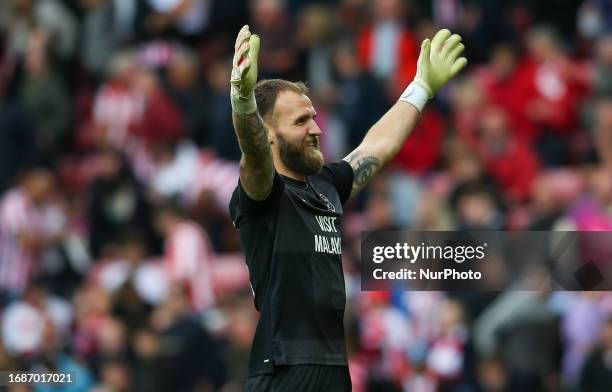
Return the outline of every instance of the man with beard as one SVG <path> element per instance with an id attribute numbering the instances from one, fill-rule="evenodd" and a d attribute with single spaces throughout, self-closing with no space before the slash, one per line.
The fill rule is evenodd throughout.
<path id="1" fill-rule="evenodd" d="M 315 121 L 316 113 L 304 84 L 280 80 L 264 80 L 257 83 L 257 59 L 261 40 L 244 26 L 237 36 L 231 81 L 231 98 L 234 125 L 242 154 L 240 165 L 240 179 L 230 203 L 230 211 L 234 224 L 239 230 L 249 270 L 255 305 L 260 314 L 251 352 L 245 391 L 351 391 L 351 383 L 348 370 L 343 324 L 345 301 L 344 280 L 341 262 L 341 234 L 340 225 L 345 202 L 356 193 L 395 156 L 416 124 L 427 101 L 466 65 L 467 60 L 460 55 L 464 48 L 458 35 L 453 35 L 446 29 L 439 31 L 433 39 L 423 40 L 416 76 L 393 107 L 369 130 L 361 144 L 342 161 L 325 165 L 319 145 L 321 131 Z"/>

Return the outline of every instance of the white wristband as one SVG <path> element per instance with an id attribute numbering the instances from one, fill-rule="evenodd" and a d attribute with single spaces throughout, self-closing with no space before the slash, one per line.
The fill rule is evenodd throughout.
<path id="1" fill-rule="evenodd" d="M 429 98 L 428 93 L 423 87 L 416 82 L 412 81 L 408 86 L 401 95 L 399 99 L 401 101 L 406 102 L 413 105 L 421 114 Z"/>

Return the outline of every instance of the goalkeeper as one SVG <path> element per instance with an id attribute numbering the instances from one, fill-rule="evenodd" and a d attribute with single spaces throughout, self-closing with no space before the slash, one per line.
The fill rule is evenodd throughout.
<path id="1" fill-rule="evenodd" d="M 344 203 L 361 190 L 397 153 L 415 126 L 427 101 L 467 64 L 467 60 L 460 56 L 464 48 L 460 36 L 445 29 L 439 31 L 432 40 L 423 40 L 415 78 L 393 106 L 368 132 L 359 146 L 340 162 L 325 164 L 320 148 L 321 131 L 315 121 L 316 113 L 304 84 L 277 79 L 257 81 L 257 66 L 260 38 L 244 26 L 237 36 L 231 79 L 231 99 L 234 126 L 242 154 L 240 165 L 240 179 L 230 203 L 230 213 L 235 226 L 239 229 L 249 271 L 255 306 L 260 315 L 252 346 L 245 391 L 298 391 L 335 392 L 351 390 L 344 335 L 343 318 L 346 299 L 341 259 L 341 223 Z"/>

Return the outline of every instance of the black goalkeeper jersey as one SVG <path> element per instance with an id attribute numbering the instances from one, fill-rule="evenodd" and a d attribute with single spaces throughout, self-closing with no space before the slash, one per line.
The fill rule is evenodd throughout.
<path id="1" fill-rule="evenodd" d="M 256 201 L 248 197 L 239 181 L 230 203 L 230 213 L 235 226 L 239 229 L 249 271 L 255 306 L 260 315 L 252 347 L 249 366 L 249 376 L 273 372 L 276 365 L 318 364 L 327 365 L 347 365 L 343 320 L 346 299 L 344 277 L 341 262 L 341 232 L 340 225 L 343 212 L 342 207 L 350 195 L 353 179 L 353 170 L 346 161 L 324 165 L 319 173 L 307 177 L 306 183 L 276 174 L 270 195 L 263 201 Z"/>

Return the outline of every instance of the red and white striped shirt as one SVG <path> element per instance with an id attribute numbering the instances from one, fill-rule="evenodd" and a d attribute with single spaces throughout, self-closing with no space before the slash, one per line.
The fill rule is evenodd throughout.
<path id="1" fill-rule="evenodd" d="M 123 149 L 128 142 L 130 129 L 140 121 L 144 110 L 144 99 L 130 90 L 127 86 L 119 82 L 113 82 L 111 81 L 101 86 L 95 97 L 93 105 L 93 118 L 96 126 L 105 128 L 105 136 L 106 142 L 115 147 Z"/>
<path id="2" fill-rule="evenodd" d="M 211 191 L 215 198 L 218 208 L 226 212 L 233 192 L 237 185 L 239 174 L 239 163 L 220 159 L 216 157 L 208 151 L 202 151 L 200 155 L 199 167 L 186 191 L 186 200 L 188 204 L 194 204 L 203 191 Z"/>
<path id="3" fill-rule="evenodd" d="M 201 227 L 194 222 L 184 220 L 174 225 L 166 239 L 166 259 L 172 280 L 187 282 L 190 289 L 192 304 L 196 310 L 201 311 L 213 305 L 215 301 L 213 282 L 213 273 L 212 269 L 214 256 L 214 251 L 208 237 Z"/>
<path id="4" fill-rule="evenodd" d="M 144 146 L 134 142 L 130 145 L 137 148 L 129 149 L 132 168 L 141 182 L 150 184 L 159 193 L 169 195 L 178 194 L 189 207 L 195 205 L 203 191 L 208 191 L 212 193 L 217 207 L 228 214 L 228 206 L 233 192 L 238 183 L 239 173 L 239 166 L 238 162 L 221 159 L 208 150 L 199 150 L 189 142 L 183 142 L 179 146 L 175 160 L 163 167 L 155 164 L 153 158 Z"/>
<path id="5" fill-rule="evenodd" d="M 18 188 L 8 191 L 0 201 L 0 289 L 18 293 L 23 291 L 38 268 L 40 255 L 24 247 L 20 242 L 19 235 L 25 233 L 39 237 L 46 235 L 46 222 L 43 209 L 34 205 L 25 192 Z"/>

